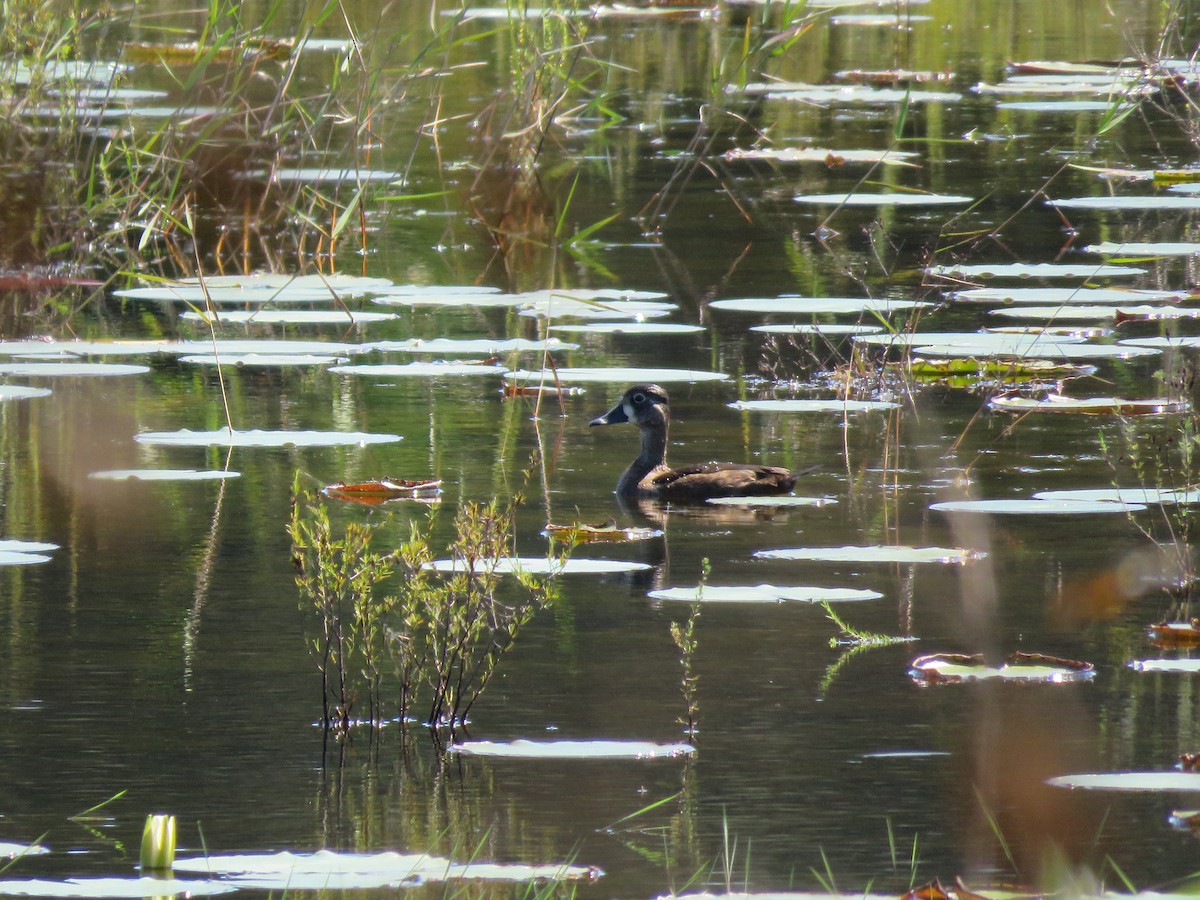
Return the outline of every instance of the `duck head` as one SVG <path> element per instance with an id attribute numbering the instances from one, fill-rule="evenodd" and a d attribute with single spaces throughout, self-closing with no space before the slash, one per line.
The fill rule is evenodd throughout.
<path id="1" fill-rule="evenodd" d="M 618 424 L 628 422 L 642 429 L 661 430 L 665 431 L 669 418 L 669 401 L 666 391 L 660 386 L 652 384 L 643 384 L 630 387 L 612 409 L 591 421 L 590 426 Z"/>

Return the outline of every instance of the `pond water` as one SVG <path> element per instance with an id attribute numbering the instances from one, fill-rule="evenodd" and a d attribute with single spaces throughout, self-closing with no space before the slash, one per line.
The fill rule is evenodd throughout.
<path id="1" fill-rule="evenodd" d="M 1194 872 L 1195 838 L 1167 823 L 1188 794 L 1073 791 L 1044 782 L 1073 773 L 1171 770 L 1178 754 L 1200 750 L 1196 674 L 1131 669 L 1130 661 L 1188 655 L 1153 648 L 1147 628 L 1173 613 L 1153 540 L 1188 540 L 1188 507 L 1152 503 L 1140 513 L 995 515 L 933 511 L 936 501 L 1029 499 L 1047 490 L 1189 486 L 1198 476 L 1177 459 L 1193 418 L 1015 414 L 989 409 L 997 379 L 913 380 L 883 375 L 877 350 L 851 361 L 850 335 L 771 334 L 754 325 L 881 322 L 875 314 L 815 315 L 711 307 L 713 301 L 791 296 L 929 301 L 931 307 L 887 314 L 900 329 L 958 333 L 1021 321 L 991 314 L 1023 303 L 945 301 L 949 290 L 977 287 L 1102 287 L 1186 291 L 1196 283 L 1197 255 L 1136 255 L 1133 275 L 1001 278 L 922 273 L 931 264 L 1104 263 L 1087 244 L 1196 240 L 1198 209 L 1052 209 L 1044 199 L 1170 193 L 1145 181 L 1101 178 L 1094 169 L 1175 170 L 1195 160 L 1195 71 L 1129 100 L 1138 110 L 1113 124 L 1108 90 L 1054 92 L 1013 79 L 1017 62 L 1108 63 L 1150 53 L 1168 30 L 1186 52 L 1193 23 L 1156 3 L 1062 4 L 952 0 L 820 11 L 764 71 L 737 72 L 744 41 L 767 41 L 787 14 L 780 7 L 599 17 L 588 24 L 589 87 L 607 99 L 549 131 L 533 189 L 493 162 L 509 125 L 516 32 L 500 15 L 453 21 L 445 7 L 363 2 L 320 22 L 316 36 L 342 40 L 352 22 L 387 101 L 362 141 L 372 170 L 405 173 L 403 184 L 374 184 L 334 251 L 283 233 L 229 260 L 241 214 L 209 199 L 195 243 L 144 268 L 170 277 L 258 268 L 297 272 L 297 260 L 444 292 L 603 288 L 657 292 L 675 308 L 635 320 L 700 327 L 676 332 L 546 329 L 594 319 L 524 315 L 512 304 L 346 301 L 352 309 L 396 316 L 353 324 L 220 322 L 218 338 L 363 342 L 558 337 L 579 347 L 553 354 L 559 369 L 641 367 L 722 373 L 724 380 L 671 382 L 671 461 L 748 460 L 805 469 L 795 493 L 827 502 L 786 508 L 619 503 L 612 488 L 637 448 L 632 427 L 588 428 L 629 386 L 624 374 L 541 404 L 503 396 L 500 370 L 433 377 L 326 371 L 328 364 L 215 366 L 142 351 L 90 360 L 147 367 L 101 378 L 14 371 L 4 381 L 53 391 L 0 404 L 2 539 L 55 543 L 47 562 L 0 571 L 0 841 L 41 841 L 54 852 L 18 862 L 16 877 L 131 873 L 145 813 L 173 811 L 188 851 L 394 850 L 505 862 L 573 861 L 604 870 L 580 895 L 646 897 L 686 890 L 907 890 L 915 846 L 918 882 L 1086 884 L 1161 886 Z M 883 595 L 834 607 L 856 629 L 914 639 L 850 653 L 822 606 L 803 602 L 706 603 L 696 625 L 699 727 L 693 756 L 653 760 L 454 757 L 439 765 L 422 729 L 326 741 L 319 726 L 321 690 L 285 533 L 295 472 L 308 487 L 386 477 L 443 480 L 435 539 L 444 543 L 459 502 L 511 496 L 541 449 L 518 519 L 518 553 L 545 555 L 547 523 L 604 522 L 663 529 L 651 541 L 584 545 L 574 555 L 649 564 L 635 573 L 563 575 L 558 603 L 534 619 L 470 715 L 472 740 L 684 740 L 680 658 L 669 631 L 689 605 L 646 596 L 653 590 L 709 584 L 844 587 Z M 29 293 L 4 288 L 6 340 L 31 336 L 208 341 L 186 303 L 121 298 L 112 291 L 141 283 L 124 275 L 70 318 L 28 317 Z M 1076 684 L 914 684 L 908 664 L 923 653 L 1013 654 L 1014 650 L 1092 662 L 1095 678 Z M 1095 374 L 1041 385 L 1077 397 L 1192 399 L 1194 348 L 1083 361 Z M 399 435 L 402 440 L 329 447 L 173 446 L 134 440 L 139 433 L 225 428 L 235 428 Z M 94 52 L 106 59 L 118 42 L 194 39 L 196 14 L 159 1 L 113 19 Z M 843 545 L 966 548 L 988 554 L 968 564 L 756 557 L 758 551 Z M 847 70 L 931 72 L 887 98 L 734 89 L 744 81 L 851 86 Z M 726 151 L 769 147 L 908 151 L 905 165 L 725 159 Z M 400 540 L 430 508 L 410 501 L 371 509 L 330 502 L 336 522 L 379 523 L 378 541 Z M 734 400 L 831 399 L 847 384 L 854 400 L 896 400 L 896 408 L 853 412 L 731 409 Z M 796 195 L 898 192 L 968 197 L 958 205 L 869 206 L 795 202 Z M 160 64 L 138 62 L 126 83 L 168 95 L 135 103 L 169 109 L 201 103 Z M 296 69 L 300 94 L 327 87 L 360 61 L 318 52 Z M 164 481 L 88 477 L 108 469 L 233 469 L 237 479 Z M 1191 319 L 1129 319 L 1089 344 L 1196 331 Z M 62 261 L 21 245 L 19 214 L 0 225 L 5 267 Z M 0 195 L 37 203 L 23 159 L 4 158 Z M 391 351 L 352 360 L 373 365 L 492 355 Z M 540 369 L 539 352 L 497 353 L 508 369 Z M 458 43 L 425 59 L 418 52 L 451 26 Z M 901 15 L 900 27 L 854 21 L 865 12 Z M 300 11 L 274 24 L 281 37 L 302 28 Z M 71 818 L 123 790 L 124 796 L 90 816 Z M 565 238 L 614 217 L 573 246 Z M 270 309 L 328 308 L 279 300 Z"/>

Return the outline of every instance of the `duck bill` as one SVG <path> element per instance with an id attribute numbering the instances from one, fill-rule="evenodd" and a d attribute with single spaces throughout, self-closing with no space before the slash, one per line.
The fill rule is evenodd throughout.
<path id="1" fill-rule="evenodd" d="M 594 419 L 589 423 L 589 427 L 601 425 L 609 425 L 629 422 L 628 416 L 621 401 L 603 415 Z"/>

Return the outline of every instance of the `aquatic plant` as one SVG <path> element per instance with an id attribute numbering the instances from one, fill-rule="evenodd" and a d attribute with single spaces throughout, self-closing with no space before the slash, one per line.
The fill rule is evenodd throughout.
<path id="1" fill-rule="evenodd" d="M 556 577 L 566 556 L 554 559 L 543 576 L 504 564 L 513 558 L 515 513 L 523 498 L 519 493 L 508 501 L 466 502 L 456 511 L 449 550 L 452 566 L 436 566 L 431 541 L 432 519 L 425 524 L 411 523 L 409 538 L 396 548 L 382 553 L 371 548 L 379 526 L 350 521 L 340 535 L 335 534 L 327 507 L 318 496 L 300 489 L 297 476 L 289 525 L 296 582 L 302 596 L 302 607 L 315 613 L 320 629 L 310 643 L 322 681 L 323 726 L 343 734 L 357 721 L 352 712 L 359 704 L 366 706 L 360 720 L 377 727 L 392 719 L 384 707 L 393 708 L 400 724 L 408 723 L 413 706 L 424 698 L 428 711 L 422 721 L 433 729 L 446 728 L 452 735 L 465 726 L 469 710 L 489 684 L 503 655 L 512 649 L 522 628 L 556 597 Z M 514 574 L 519 588 L 515 601 L 502 587 L 502 575 Z M 381 586 L 397 573 L 401 576 L 395 592 L 384 594 Z"/>
<path id="2" fill-rule="evenodd" d="M 705 585 L 711 572 L 711 563 L 707 557 L 701 561 L 701 578 L 696 590 L 696 599 L 691 602 L 688 616 L 684 623 L 674 622 L 670 623 L 670 632 L 672 639 L 680 654 L 681 675 L 680 688 L 685 706 L 685 714 L 677 720 L 683 726 L 689 740 L 694 742 L 698 729 L 699 704 L 698 693 L 699 676 L 695 673 L 694 660 L 698 642 L 695 632 L 697 621 L 701 613 L 700 599 Z"/>

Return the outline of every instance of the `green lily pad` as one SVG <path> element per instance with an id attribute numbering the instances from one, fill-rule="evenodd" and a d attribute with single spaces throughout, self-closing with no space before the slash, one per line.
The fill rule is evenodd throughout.
<path id="1" fill-rule="evenodd" d="M 170 342 L 163 345 L 160 351 L 179 356 L 204 356 L 213 355 L 219 358 L 255 355 L 270 356 L 349 356 L 369 349 L 366 344 L 313 340 L 233 339 L 220 339 L 216 340 L 194 340 Z"/>
<path id="2" fill-rule="evenodd" d="M 1191 411 L 1191 402 L 1182 400 L 1169 400 L 1160 398 L 1146 399 L 1130 399 L 1111 397 L 1074 398 L 1051 394 L 1039 399 L 1019 396 L 995 396 L 988 401 L 989 407 L 1002 411 L 1019 413 L 1034 412 L 1068 413 L 1102 415 L 1164 415 L 1185 413 Z"/>
<path id="3" fill-rule="evenodd" d="M 230 479 L 240 477 L 241 473 L 228 470 L 164 469 L 126 469 L 122 470 L 106 470 L 89 473 L 88 477 L 92 479 L 114 481 L 202 481 Z"/>
<path id="4" fill-rule="evenodd" d="M 1122 242 L 1105 241 L 1085 246 L 1083 252 L 1094 253 L 1110 256 L 1124 256 L 1137 257 L 1148 256 L 1155 257 L 1188 256 L 1200 254 L 1200 242 Z"/>
<path id="5" fill-rule="evenodd" d="M 779 586 L 767 584 L 732 586 L 721 586 L 706 584 L 700 586 L 668 588 L 650 591 L 647 597 L 666 601 L 732 603 L 770 603 L 793 602 L 809 603 L 866 601 L 883 598 L 883 594 L 874 590 L 804 586 Z"/>
<path id="6" fill-rule="evenodd" d="M 284 310 L 264 309 L 255 311 L 236 310 L 232 311 L 185 311 L 180 315 L 183 320 L 230 324 L 291 324 L 308 325 L 331 324 L 351 324 L 358 325 L 393 320 L 399 317 L 395 313 L 367 312 L 335 309 L 323 310 Z"/>
<path id="7" fill-rule="evenodd" d="M 589 322 L 585 323 L 560 324 L 550 325 L 548 330 L 575 333 L 620 334 L 637 335 L 691 334 L 705 331 L 704 326 L 678 323 L 636 322 Z"/>
<path id="8" fill-rule="evenodd" d="M 27 856 L 38 855 L 43 855 L 50 852 L 48 848 L 37 844 L 25 844 L 6 842 L 0 841 L 0 858 L 6 858 L 10 859 Z"/>
<path id="9" fill-rule="evenodd" d="M 0 385 L 0 401 L 19 399 L 27 399 L 48 396 L 52 394 L 52 390 L 45 388 L 38 388 L 27 386 L 26 385 Z"/>
<path id="10" fill-rule="evenodd" d="M 942 195 L 930 193 L 905 193 L 901 192 L 879 193 L 860 192 L 851 194 L 837 193 L 802 194 L 793 197 L 794 202 L 805 204 L 831 206 L 900 206 L 911 207 L 961 205 L 972 203 L 975 198 L 958 195 Z"/>
<path id="11" fill-rule="evenodd" d="M 967 683 L 996 680 L 1029 684 L 1065 684 L 1091 680 L 1095 675 L 1092 664 L 1029 653 L 1015 653 L 999 665 L 988 664 L 981 655 L 951 654 L 929 654 L 911 661 L 909 672 L 910 677 L 921 686 Z"/>
<path id="12" fill-rule="evenodd" d="M 175 860 L 174 869 L 218 876 L 226 883 L 239 889 L 250 888 L 283 892 L 298 890 L 328 891 L 408 886 L 428 881 L 469 878 L 512 881 L 593 879 L 602 873 L 593 868 L 564 864 L 533 866 L 517 864 L 496 864 L 477 861 L 458 863 L 426 853 L 402 854 L 393 852 L 373 853 L 344 853 L 322 850 L 310 854 L 292 853 L 217 855 Z"/>
<path id="13" fill-rule="evenodd" d="M 749 330 L 755 332 L 781 334 L 815 335 L 828 336 L 861 336 L 877 334 L 883 332 L 882 326 L 855 324 L 826 324 L 816 323 L 806 324 L 772 324 L 752 326 Z"/>
<path id="14" fill-rule="evenodd" d="M 1129 663 L 1130 668 L 1138 672 L 1193 674 L 1200 673 L 1200 659 L 1192 658 L 1179 658 L 1175 659 L 1160 659 L 1134 660 Z"/>
<path id="15" fill-rule="evenodd" d="M 1074 264 L 1050 263 L 1003 263 L 999 264 L 959 264 L 934 266 L 925 270 L 929 275 L 974 278 L 1072 278 L 1125 277 L 1144 274 L 1147 270 L 1130 266 L 1080 263 Z"/>
<path id="16" fill-rule="evenodd" d="M 336 365 L 327 370 L 332 373 L 384 378 L 423 377 L 440 377 L 482 375 L 501 375 L 508 371 L 505 367 L 491 364 L 464 362 L 413 362 L 405 364 L 376 364 Z"/>
<path id="17" fill-rule="evenodd" d="M 462 741 L 447 748 L 448 752 L 462 755 L 533 759 L 651 759 L 674 758 L 695 753 L 695 748 L 688 743 L 660 744 L 645 741 L 625 740 L 554 740 L 540 741 L 520 739 L 509 742 L 477 741 Z"/>
<path id="18" fill-rule="evenodd" d="M 1160 353 L 1159 348 L 1139 345 L 1115 344 L 1093 344 L 1064 342 L 1032 341 L 1027 338 L 1018 337 L 1007 342 L 1008 346 L 1002 341 L 984 341 L 977 343 L 958 343 L 920 346 L 914 348 L 914 352 L 924 356 L 951 358 L 1031 359 L 1064 360 L 1075 362 L 1110 359 L 1119 360 Z"/>
<path id="19" fill-rule="evenodd" d="M 346 357 L 306 354 L 235 354 L 221 355 L 203 354 L 199 355 L 182 356 L 178 359 L 180 363 L 196 365 L 216 365 L 239 368 L 278 368 L 312 366 L 330 366 L 348 361 Z"/>
<path id="20" fill-rule="evenodd" d="M 778 313 L 824 315 L 840 315 L 870 313 L 888 314 L 896 311 L 923 308 L 930 305 L 921 301 L 866 298 L 846 298 L 782 296 L 774 298 L 752 298 L 720 300 L 709 303 L 709 308 L 731 311 L 759 313 Z"/>
<path id="21" fill-rule="evenodd" d="M 147 373 L 151 370 L 147 366 L 130 364 L 87 362 L 27 362 L 0 364 L 0 375 L 10 375 L 40 377 L 100 377 L 123 376 Z"/>
<path id="22" fill-rule="evenodd" d="M 1200 502 L 1200 488 L 1137 488 L 1108 488 L 1042 491 L 1034 494 L 1034 499 L 1057 501 L 1061 500 L 1102 501 L 1124 504 L 1190 504 Z"/>
<path id="23" fill-rule="evenodd" d="M 509 574 L 519 571 L 529 574 L 541 575 L 546 574 L 562 575 L 569 574 L 605 574 L 642 571 L 651 568 L 647 564 L 620 560 L 577 558 L 570 558 L 565 561 L 543 557 L 513 557 L 477 561 L 477 567 L 474 571 Z M 432 570 L 445 573 L 466 571 L 462 561 L 451 559 L 439 559 L 429 562 L 426 567 Z"/>
<path id="24" fill-rule="evenodd" d="M 328 431 L 300 431 L 234 430 L 224 427 L 209 431 L 192 431 L 186 429 L 168 432 L 145 432 L 135 435 L 134 440 L 138 443 L 151 445 L 190 446 L 262 447 L 315 447 L 348 446 L 395 442 L 402 439 L 398 434 Z"/>
<path id="25" fill-rule="evenodd" d="M 763 161 L 780 164 L 814 163 L 833 166 L 839 166 L 850 163 L 901 165 L 911 166 L 920 154 L 905 151 L 865 149 L 849 150 L 839 150 L 817 147 L 783 148 L 731 149 L 724 154 L 725 160 L 730 162 L 747 161 Z"/>
<path id="26" fill-rule="evenodd" d="M 828 399 L 781 399 L 779 400 L 760 400 L 736 401 L 726 404 L 730 408 L 737 410 L 767 412 L 830 412 L 847 413 L 891 410 L 899 407 L 898 403 L 890 401 L 871 401 Z"/>
<path id="27" fill-rule="evenodd" d="M 1058 287 L 986 287 L 953 292 L 952 297 L 957 301 L 977 303 L 1036 304 L 1053 304 L 1057 303 L 1074 305 L 1097 304 L 1119 304 L 1132 305 L 1153 301 L 1177 302 L 1188 298 L 1188 291 L 1144 290 L 1108 288 Z"/>
<path id="28" fill-rule="evenodd" d="M 496 355 L 517 352 L 552 352 L 578 349 L 578 345 L 553 338 L 544 340 L 483 338 L 477 339 L 454 339 L 439 338 L 430 340 L 410 339 L 402 341 L 378 341 L 363 345 L 363 349 L 387 352 Z"/>
<path id="29" fill-rule="evenodd" d="M 960 548 L 918 547 L 903 545 L 877 545 L 871 546 L 815 547 L 791 548 L 757 551 L 752 555 L 761 558 L 832 562 L 930 563 L 963 565 L 984 558 L 987 554 L 981 551 L 969 550 Z"/>
<path id="30" fill-rule="evenodd" d="M 96 900 L 137 900 L 141 898 L 180 896 L 189 897 L 228 893 L 238 889 L 235 884 L 189 879 L 147 877 L 127 878 L 113 877 L 71 878 L 61 881 L 40 879 L 28 880 L 0 880 L 0 895 L 64 898 L 92 898 Z"/>
<path id="31" fill-rule="evenodd" d="M 1104 501 L 1021 499 L 996 500 L 953 501 L 934 503 L 929 508 L 936 511 L 956 513 L 976 513 L 1010 515 L 1063 515 L 1086 514 L 1110 514 L 1144 510 L 1145 505 L 1137 503 L 1116 503 Z"/>
<path id="32" fill-rule="evenodd" d="M 630 367 L 594 368 L 580 367 L 533 371 L 521 370 L 505 373 L 505 380 L 509 382 L 542 382 L 553 386 L 556 382 L 567 383 L 639 383 L 696 382 L 725 380 L 729 377 L 723 373 L 709 371 L 659 368 L 634 368 Z"/>
<path id="33" fill-rule="evenodd" d="M 1144 772 L 1082 773 L 1059 776 L 1048 779 L 1046 783 L 1052 786 L 1075 789 L 1157 793 L 1162 792 L 1187 792 L 1200 791 L 1200 773 L 1175 771 L 1150 771 Z"/>
<path id="34" fill-rule="evenodd" d="M 1110 210 L 1114 211 L 1127 210 L 1152 210 L 1167 211 L 1200 209 L 1200 197 L 1156 195 L 1124 195 L 1122 196 L 1101 196 L 1066 198 L 1045 201 L 1048 206 L 1062 209 L 1099 210 Z"/>

